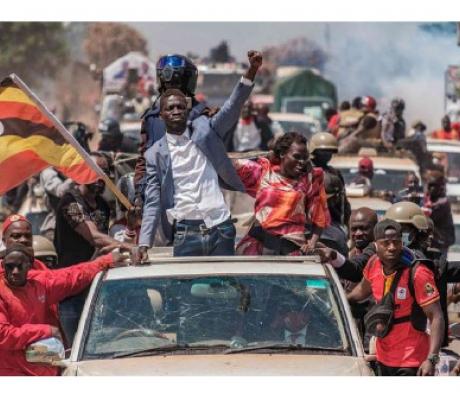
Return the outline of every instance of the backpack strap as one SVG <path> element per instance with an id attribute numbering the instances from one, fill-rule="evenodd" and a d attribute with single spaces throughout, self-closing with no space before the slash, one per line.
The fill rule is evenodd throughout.
<path id="1" fill-rule="evenodd" d="M 393 324 L 397 324 L 411 321 L 411 314 L 408 315 L 403 317 L 398 318 L 394 318 L 393 323 Z M 409 286 L 412 279 L 411 275 L 414 273 L 414 268 L 410 268 L 409 275 L 410 273 L 409 282 Z M 401 269 L 401 276 L 404 269 Z M 396 276 L 395 279 L 393 282 L 393 284 L 396 280 Z M 409 291 L 411 291 L 410 286 L 409 287 Z M 414 299 L 416 298 L 413 295 Z M 412 291 L 411 294 L 412 296 Z"/>
<path id="2" fill-rule="evenodd" d="M 419 261 L 417 260 L 416 259 L 410 269 L 408 284 L 408 288 L 411 295 L 414 300 L 415 301 L 416 301 L 415 294 L 414 282 L 416 270 L 419 264 Z"/>
<path id="3" fill-rule="evenodd" d="M 394 296 L 395 291 L 397 286 L 404 271 L 404 268 L 400 268 L 402 269 L 397 270 L 396 274 L 394 278 L 390 287 L 389 293 L 390 293 Z"/>
<path id="4" fill-rule="evenodd" d="M 425 331 L 426 327 L 426 323 L 427 319 L 422 309 L 418 304 L 416 299 L 414 286 L 415 274 L 418 267 L 422 262 L 426 265 L 425 260 L 421 259 L 415 259 L 411 266 L 409 278 L 408 283 L 408 288 L 411 295 L 413 299 L 413 303 L 411 309 L 411 313 L 407 316 L 399 318 L 394 323 L 400 323 L 410 321 L 412 324 L 413 328 L 419 331 Z M 433 264 L 428 264 L 429 268 Z"/>

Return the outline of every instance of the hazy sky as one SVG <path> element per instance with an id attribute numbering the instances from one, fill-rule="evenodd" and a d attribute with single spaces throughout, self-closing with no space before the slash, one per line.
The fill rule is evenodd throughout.
<path id="1" fill-rule="evenodd" d="M 162 54 L 173 52 L 184 53 L 189 51 L 207 56 L 210 48 L 216 46 L 221 40 L 227 40 L 232 54 L 239 60 L 244 60 L 246 51 L 251 48 L 260 49 L 265 46 L 280 44 L 297 37 L 306 37 L 315 41 L 329 53 L 329 61 L 324 72 L 327 77 L 336 83 L 340 99 L 349 99 L 358 95 L 371 95 L 378 98 L 380 109 L 384 111 L 393 96 L 401 96 L 406 100 L 407 106 L 406 116 L 409 124 L 415 119 L 421 118 L 428 124 L 429 130 L 438 126 L 443 113 L 444 101 L 444 72 L 449 64 L 460 64 L 460 48 L 456 44 L 456 36 L 447 36 L 435 37 L 419 29 L 419 24 L 414 22 L 403 23 L 397 22 L 338 22 L 334 23 L 308 22 L 174 22 L 158 22 L 138 23 L 130 22 L 149 40 L 150 56 L 155 59 Z"/>
<path id="2" fill-rule="evenodd" d="M 134 26 L 148 38 L 151 54 L 155 58 L 161 54 L 172 52 L 184 53 L 188 51 L 192 51 L 202 56 L 207 55 L 210 49 L 223 40 L 228 41 L 232 54 L 241 60 L 245 60 L 245 54 L 249 47 L 256 48 L 274 44 L 280 44 L 289 39 L 301 36 L 313 35 L 317 38 L 322 35 L 324 40 L 325 23 L 307 23 L 303 22 L 293 23 L 277 22 L 279 23 L 261 22 L 248 23 L 244 22 L 169 22 L 139 22 L 141 23 L 129 23 Z"/>

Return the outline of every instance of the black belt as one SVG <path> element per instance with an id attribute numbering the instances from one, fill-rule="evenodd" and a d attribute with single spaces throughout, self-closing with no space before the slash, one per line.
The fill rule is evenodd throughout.
<path id="1" fill-rule="evenodd" d="M 270 234 L 259 225 L 255 225 L 257 226 L 252 226 L 248 233 L 248 235 L 256 239 L 262 243 L 264 247 L 274 251 L 281 255 L 288 255 L 293 252 L 300 249 L 301 247 L 291 241 L 275 235 Z"/>
<path id="2" fill-rule="evenodd" d="M 203 220 L 188 220 L 174 221 L 173 227 L 173 231 L 175 232 L 183 230 L 188 230 L 187 231 L 200 233 L 204 235 L 209 233 L 214 230 L 219 226 L 225 223 L 232 222 L 233 224 L 233 220 L 229 217 L 228 219 L 215 226 L 208 228 Z M 186 226 L 177 228 L 179 224 Z"/>

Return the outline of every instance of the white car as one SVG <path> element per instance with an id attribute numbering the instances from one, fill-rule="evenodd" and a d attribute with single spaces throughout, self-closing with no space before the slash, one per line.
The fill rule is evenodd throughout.
<path id="1" fill-rule="evenodd" d="M 295 131 L 302 134 L 308 139 L 313 135 L 321 130 L 321 126 L 319 120 L 313 118 L 309 116 L 304 114 L 290 113 L 269 113 L 269 117 L 273 120 L 272 129 L 274 131 L 275 137 L 280 136 L 287 132 L 291 131 Z"/>
<path id="2" fill-rule="evenodd" d="M 460 200 L 460 142 L 455 140 L 427 139 L 427 149 L 431 152 L 441 153 L 445 155 L 445 161 L 447 169 L 447 175 L 448 181 L 446 187 L 448 196 L 453 200 L 457 202 Z"/>
<path id="3" fill-rule="evenodd" d="M 45 344 L 34 346 L 45 354 L 41 361 L 61 366 L 63 375 L 373 375 L 365 360 L 360 338 L 339 280 L 332 267 L 320 263 L 313 257 L 235 257 L 158 258 L 150 265 L 112 269 L 96 277 L 89 292 L 69 359 L 59 360 L 62 355 Z M 28 351 L 28 359 L 39 363 L 41 357 L 35 352 Z"/>
<path id="4" fill-rule="evenodd" d="M 404 182 L 405 178 L 410 171 L 420 178 L 419 166 L 412 160 L 408 158 L 401 158 L 379 155 L 377 156 L 370 156 L 373 162 L 374 168 L 374 176 L 372 180 L 372 189 L 379 191 L 390 191 L 396 193 L 405 187 Z M 339 170 L 342 174 L 346 184 L 350 184 L 354 178 L 358 175 L 358 163 L 362 156 L 335 155 L 330 162 L 331 166 Z"/>

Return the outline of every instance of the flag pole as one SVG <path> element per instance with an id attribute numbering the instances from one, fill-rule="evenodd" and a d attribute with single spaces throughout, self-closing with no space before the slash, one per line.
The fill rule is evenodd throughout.
<path id="1" fill-rule="evenodd" d="M 9 76 L 15 84 L 23 90 L 34 102 L 41 112 L 45 115 L 52 121 L 56 128 L 61 134 L 76 150 L 85 161 L 101 178 L 122 204 L 128 209 L 133 208 L 130 202 L 127 198 L 97 164 L 91 157 L 82 147 L 80 144 L 59 120 L 46 106 L 30 88 L 15 74 L 10 74 Z"/>

